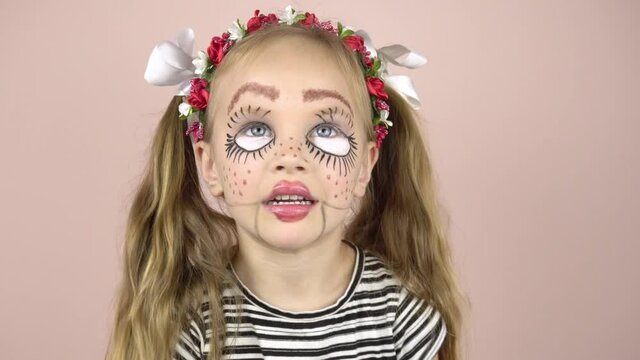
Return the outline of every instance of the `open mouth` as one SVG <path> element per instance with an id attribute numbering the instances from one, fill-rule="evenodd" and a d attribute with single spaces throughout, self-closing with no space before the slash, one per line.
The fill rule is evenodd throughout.
<path id="1" fill-rule="evenodd" d="M 263 203 L 266 205 L 311 205 L 315 204 L 318 200 L 308 199 L 303 196 L 299 195 L 277 195 L 276 197 Z"/>

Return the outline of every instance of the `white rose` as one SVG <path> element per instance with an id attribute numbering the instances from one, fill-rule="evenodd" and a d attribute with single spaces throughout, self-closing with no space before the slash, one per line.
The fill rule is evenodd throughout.
<path id="1" fill-rule="evenodd" d="M 181 102 L 183 103 L 179 104 L 179 113 L 184 116 L 188 116 L 191 114 L 192 110 L 192 109 L 191 105 L 186 102 Z"/>
<path id="2" fill-rule="evenodd" d="M 229 38 L 231 40 L 236 40 L 241 39 L 245 36 L 245 31 L 242 27 L 239 22 L 239 20 L 237 20 L 232 23 L 232 26 L 228 28 L 228 31 L 230 35 Z"/>
<path id="3" fill-rule="evenodd" d="M 193 60 L 192 62 L 196 68 L 195 70 L 195 74 L 200 75 L 202 74 L 209 65 L 209 60 L 208 55 L 204 51 L 200 50 L 198 54 L 198 57 Z"/>
<path id="4" fill-rule="evenodd" d="M 289 5 L 285 8 L 285 12 L 281 14 L 280 19 L 280 23 L 286 23 L 289 25 L 291 25 L 296 22 L 296 17 L 302 13 L 298 11 L 294 11 L 291 5 Z"/>
<path id="5" fill-rule="evenodd" d="M 387 119 L 389 115 L 389 111 L 387 110 L 380 110 L 380 121 L 384 123 L 388 126 L 390 127 L 394 124 L 391 121 L 387 120 Z"/>

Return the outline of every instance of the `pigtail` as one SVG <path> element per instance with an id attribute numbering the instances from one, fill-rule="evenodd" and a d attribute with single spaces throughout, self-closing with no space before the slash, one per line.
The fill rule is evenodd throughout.
<path id="1" fill-rule="evenodd" d="M 410 292 L 424 299 L 431 299 L 446 321 L 448 329 L 448 334 L 439 356 L 440 360 L 459 360 L 458 344 L 462 317 L 460 308 L 463 296 L 456 283 L 450 248 L 441 222 L 434 181 L 426 144 L 422 135 L 418 115 L 400 95 L 391 88 L 387 88 L 391 110 L 389 119 L 394 123 L 384 140 L 366 192 L 360 203 L 360 210 L 346 229 L 345 236 L 380 256 L 397 275 Z"/>
<path id="2" fill-rule="evenodd" d="M 141 183 L 136 192 L 129 214 L 123 251 L 123 275 L 118 297 L 114 326 L 107 355 L 108 360 L 126 360 L 169 359 L 177 341 L 180 329 L 185 329 L 189 319 L 201 319 L 200 306 L 207 295 L 210 304 L 216 304 L 209 307 L 212 323 L 212 359 L 219 358 L 220 354 L 216 354 L 220 347 L 213 340 L 224 339 L 224 325 L 222 310 L 218 305 L 221 295 L 222 284 L 229 279 L 225 267 L 233 256 L 229 241 L 236 238 L 235 224 L 231 218 L 212 210 L 207 204 L 200 189 L 198 173 L 190 138 L 185 135 L 186 122 L 178 119 L 178 106 L 182 98 L 175 96 L 169 105 L 156 130 L 151 149 L 150 157 Z"/>

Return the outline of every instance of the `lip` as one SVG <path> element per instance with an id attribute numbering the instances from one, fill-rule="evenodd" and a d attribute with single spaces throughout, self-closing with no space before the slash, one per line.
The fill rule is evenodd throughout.
<path id="1" fill-rule="evenodd" d="M 317 200 L 311 196 L 310 192 L 304 183 L 297 181 L 292 181 L 282 180 L 275 185 L 271 193 L 265 201 L 263 201 L 263 205 L 279 219 L 284 222 L 292 222 L 300 220 L 307 216 L 313 207 L 317 204 Z M 267 203 L 278 195 L 300 195 L 313 202 L 309 205 L 302 204 L 280 205 L 271 205 Z"/>

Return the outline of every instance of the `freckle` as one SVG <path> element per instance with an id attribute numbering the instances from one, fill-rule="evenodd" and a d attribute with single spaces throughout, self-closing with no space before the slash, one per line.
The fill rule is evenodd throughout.
<path id="1" fill-rule="evenodd" d="M 294 157 L 297 157 L 297 154 L 294 154 Z"/>
<path id="2" fill-rule="evenodd" d="M 239 192 L 239 195 L 242 196 L 243 196 L 243 194 L 240 190 Z"/>
<path id="3" fill-rule="evenodd" d="M 279 142 L 279 146 L 282 146 L 284 144 L 280 143 Z"/>
<path id="4" fill-rule="evenodd" d="M 296 147 L 298 148 L 296 149 L 300 151 L 302 149 L 300 147 Z"/>
<path id="5" fill-rule="evenodd" d="M 338 185 L 338 181 L 336 181 L 335 185 Z"/>
<path id="6" fill-rule="evenodd" d="M 294 148 L 290 146 L 289 149 L 292 150 Z"/>
<path id="7" fill-rule="evenodd" d="M 285 154 L 280 155 L 283 156 L 285 156 Z"/>
<path id="8" fill-rule="evenodd" d="M 233 194 L 235 194 L 235 190 L 233 190 Z"/>
<path id="9" fill-rule="evenodd" d="M 290 140 L 293 140 L 293 137 L 289 137 Z"/>
<path id="10" fill-rule="evenodd" d="M 246 179 L 243 179 L 243 185 L 246 185 L 247 183 Z"/>
<path id="11" fill-rule="evenodd" d="M 278 154 L 276 151 L 275 155 L 277 156 Z"/>
<path id="12" fill-rule="evenodd" d="M 327 175 L 327 179 L 330 180 L 330 175 Z"/>
<path id="13" fill-rule="evenodd" d="M 234 181 L 234 184 L 237 186 L 238 185 L 236 181 Z"/>
<path id="14" fill-rule="evenodd" d="M 337 198 L 338 197 L 337 193 L 335 196 L 334 194 L 334 198 Z"/>
<path id="15" fill-rule="evenodd" d="M 251 173 L 251 170 L 248 170 L 248 173 Z"/>
<path id="16" fill-rule="evenodd" d="M 233 175 L 236 176 L 236 173 L 235 170 Z"/>

